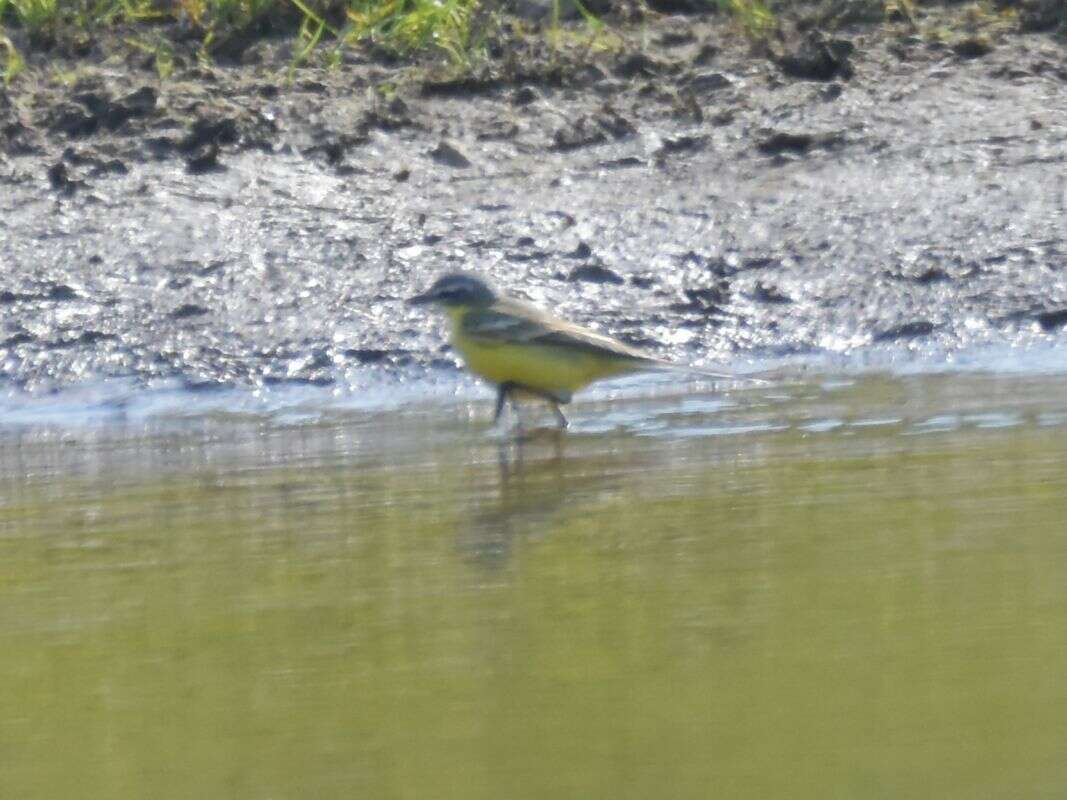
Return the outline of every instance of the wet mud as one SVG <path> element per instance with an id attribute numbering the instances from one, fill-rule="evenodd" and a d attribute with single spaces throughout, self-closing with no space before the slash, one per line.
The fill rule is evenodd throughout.
<path id="1" fill-rule="evenodd" d="M 1056 342 L 1067 334 L 1067 46 L 1047 33 L 1006 34 L 978 45 L 930 42 L 901 29 L 868 28 L 837 35 L 806 34 L 792 45 L 757 54 L 712 19 L 668 16 L 648 25 L 644 48 L 561 65 L 543 53 L 529 53 L 505 70 L 459 81 L 417 77 L 353 56 L 337 70 L 305 68 L 287 85 L 283 63 L 266 52 L 242 65 L 191 69 L 162 82 L 146 69 L 101 65 L 65 85 L 39 82 L 0 89 L 0 381 L 34 393 L 112 375 L 197 388 L 281 383 L 336 384 L 345 372 L 454 367 L 438 324 L 403 302 L 443 270 L 476 269 L 517 294 L 667 357 L 698 364 L 887 348 L 938 358 L 973 347 Z"/>

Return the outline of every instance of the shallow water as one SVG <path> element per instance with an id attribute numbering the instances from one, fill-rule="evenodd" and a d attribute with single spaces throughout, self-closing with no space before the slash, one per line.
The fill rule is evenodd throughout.
<path id="1" fill-rule="evenodd" d="M 646 383 L 609 387 L 572 408 L 572 430 L 562 442 L 541 434 L 519 446 L 487 430 L 488 403 L 470 386 L 445 383 L 374 404 L 288 395 L 284 402 L 132 395 L 109 389 L 8 413 L 0 444 L 0 796 L 24 798 L 498 797 L 1060 797 L 1067 786 L 1067 538 L 1067 378 L 1052 371 L 1023 374 L 833 375 L 711 394 Z"/>

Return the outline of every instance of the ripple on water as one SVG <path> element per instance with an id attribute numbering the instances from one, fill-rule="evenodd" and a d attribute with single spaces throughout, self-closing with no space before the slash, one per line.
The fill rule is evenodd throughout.
<path id="1" fill-rule="evenodd" d="M 871 418 L 854 420 L 847 423 L 850 428 L 871 428 L 898 425 L 903 422 L 903 418 L 895 416 L 889 417 L 875 417 Z"/>
<path id="2" fill-rule="evenodd" d="M 907 435 L 911 435 L 949 431 L 958 429 L 961 425 L 962 418 L 956 414 L 939 414 L 913 424 L 910 430 L 903 432 Z"/>
<path id="3" fill-rule="evenodd" d="M 1014 427 L 1022 424 L 1025 420 L 1024 416 L 1016 412 L 1008 411 L 992 411 L 992 412 L 964 415 L 962 419 L 964 423 L 983 429 L 994 429 Z"/>
<path id="4" fill-rule="evenodd" d="M 811 421 L 798 426 L 799 430 L 814 433 L 827 433 L 839 429 L 845 425 L 844 420 L 832 419 L 820 419 Z"/>
<path id="5" fill-rule="evenodd" d="M 735 436 L 749 434 L 775 433 L 789 430 L 791 426 L 785 423 L 752 423 L 748 424 L 671 426 L 664 429 L 657 434 L 678 438 L 691 438 Z"/>
<path id="6" fill-rule="evenodd" d="M 1046 413 L 1042 413 L 1037 416 L 1037 424 L 1042 427 L 1054 427 L 1067 425 L 1067 412 L 1050 412 Z"/>

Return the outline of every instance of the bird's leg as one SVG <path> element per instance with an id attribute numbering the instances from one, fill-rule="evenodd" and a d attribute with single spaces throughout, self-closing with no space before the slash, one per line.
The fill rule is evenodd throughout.
<path id="1" fill-rule="evenodd" d="M 511 392 L 515 385 L 510 382 L 505 382 L 498 385 L 493 422 L 494 426 L 498 423 L 504 407 L 505 400 L 509 399 Z M 514 407 L 514 402 L 512 399 L 512 404 Z"/>
<path id="2" fill-rule="evenodd" d="M 558 428 L 561 431 L 567 429 L 569 422 L 561 409 L 559 402 L 551 398 L 550 402 L 552 409 L 556 417 Z"/>
<path id="3" fill-rule="evenodd" d="M 523 433 L 523 418 L 520 405 L 516 393 L 512 392 L 509 395 L 509 401 L 515 420 L 514 429 L 516 434 L 521 437 Z M 517 384 L 512 384 L 513 389 L 519 388 Z"/>
<path id="4" fill-rule="evenodd" d="M 569 422 L 560 407 L 561 403 L 558 397 L 550 393 L 534 390 L 515 383 L 514 388 L 520 388 L 529 393 L 537 396 L 546 401 L 551 408 L 555 416 L 557 423 L 557 429 L 561 432 L 565 430 L 569 426 Z M 516 414 L 520 421 L 519 428 L 521 432 L 521 416 L 518 411 L 517 401 L 513 395 L 511 399 L 512 406 L 515 410 Z"/>

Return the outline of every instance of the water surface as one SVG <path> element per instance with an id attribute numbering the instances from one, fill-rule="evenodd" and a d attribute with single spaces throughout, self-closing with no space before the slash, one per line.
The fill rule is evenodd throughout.
<path id="1" fill-rule="evenodd" d="M 112 415 L 74 426 L 42 416 L 5 427 L 0 442 L 0 797 L 25 798 L 342 798 L 1060 797 L 1067 788 L 1067 564 L 1067 379 L 1053 375 L 948 375 L 815 377 L 724 394 L 608 390 L 573 408 L 573 430 L 562 442 L 540 435 L 520 446 L 486 430 L 487 403 L 471 395 L 381 408 L 198 409 Z"/>

